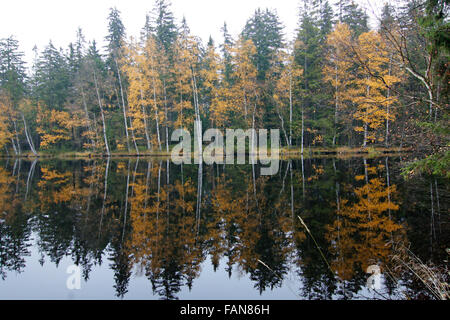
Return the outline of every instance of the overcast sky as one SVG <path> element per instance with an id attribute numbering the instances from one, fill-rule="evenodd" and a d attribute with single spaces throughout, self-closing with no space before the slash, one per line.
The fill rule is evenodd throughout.
<path id="1" fill-rule="evenodd" d="M 35 44 L 40 52 L 51 39 L 55 46 L 64 48 L 75 39 L 77 27 L 81 27 L 87 40 L 93 39 L 103 44 L 103 40 L 107 32 L 107 16 L 110 7 L 117 7 L 121 12 L 127 35 L 137 37 L 145 22 L 145 15 L 153 8 L 154 0 L 31 0 L 2 0 L 0 7 L 0 39 L 13 35 L 20 41 L 20 49 L 25 52 L 27 61 L 31 63 L 33 55 L 32 50 Z M 241 31 L 246 21 L 258 7 L 276 9 L 285 28 L 284 32 L 290 41 L 298 24 L 298 9 L 302 0 L 172 0 L 172 8 L 178 23 L 184 15 L 193 34 L 199 36 L 206 42 L 210 34 L 218 42 L 222 41 L 220 30 L 226 20 L 231 35 L 236 36 Z M 355 0 L 365 7 L 369 7 L 367 2 L 380 3 L 380 0 Z"/>

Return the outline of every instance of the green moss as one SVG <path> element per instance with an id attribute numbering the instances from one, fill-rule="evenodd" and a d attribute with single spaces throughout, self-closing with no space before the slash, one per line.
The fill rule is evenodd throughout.
<path id="1" fill-rule="evenodd" d="M 429 156 L 425 158 L 411 163 L 406 166 L 402 171 L 402 175 L 406 178 L 419 174 L 425 174 L 445 177 L 450 179 L 450 173 L 449 169 L 450 163 L 450 150 L 446 150 Z"/>

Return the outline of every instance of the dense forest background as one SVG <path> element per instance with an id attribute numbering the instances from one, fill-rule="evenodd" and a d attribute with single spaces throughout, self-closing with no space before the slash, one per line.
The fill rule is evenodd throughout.
<path id="1" fill-rule="evenodd" d="M 33 64 L 28 71 L 17 40 L 12 35 L 0 41 L 0 152 L 8 156 L 35 155 L 65 152 L 85 152 L 108 155 L 116 153 L 143 154 L 170 152 L 170 132 L 179 128 L 193 129 L 194 120 L 202 120 L 202 131 L 211 128 L 280 128 L 281 142 L 286 149 L 302 152 L 309 148 L 412 147 L 424 159 L 415 163 L 411 170 L 419 169 L 434 173 L 448 175 L 448 133 L 449 45 L 448 0 L 411 0 L 386 3 L 377 17 L 379 24 L 373 31 L 368 26 L 369 15 L 352 0 L 339 0 L 334 6 L 325 0 L 304 0 L 299 3 L 299 23 L 294 42 L 286 42 L 282 24 L 276 12 L 266 9 L 257 9 L 248 21 L 237 39 L 232 38 L 225 23 L 222 28 L 223 38 L 204 43 L 190 32 L 187 20 L 176 23 L 169 0 L 156 0 L 139 37 L 127 37 L 119 11 L 111 7 L 108 18 L 107 48 L 99 48 L 95 41 L 87 41 L 79 28 L 73 42 L 66 48 L 56 48 L 51 41 L 41 53 L 36 50 Z"/>

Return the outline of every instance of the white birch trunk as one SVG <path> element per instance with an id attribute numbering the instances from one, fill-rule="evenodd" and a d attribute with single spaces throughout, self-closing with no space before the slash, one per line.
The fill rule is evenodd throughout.
<path id="1" fill-rule="evenodd" d="M 25 118 L 23 113 L 21 113 L 21 115 L 24 125 L 24 129 L 27 141 L 31 150 L 36 157 L 37 155 L 37 153 L 35 149 L 32 141 L 30 136 L 29 135 L 27 127 Z"/>
<path id="2" fill-rule="evenodd" d="M 127 147 L 129 154 L 130 152 L 129 136 L 128 129 L 127 118 L 125 104 L 123 90 L 123 88 L 120 73 L 116 57 L 114 59 L 116 66 L 118 77 L 121 94 L 122 106 L 124 121 L 125 130 L 126 134 Z"/>
<path id="3" fill-rule="evenodd" d="M 101 113 L 102 123 L 105 146 L 108 157 L 110 156 L 110 151 L 106 133 L 106 126 L 104 114 L 102 105 L 99 91 L 98 86 L 97 79 L 94 70 L 94 81 L 97 95 L 99 106 Z"/>

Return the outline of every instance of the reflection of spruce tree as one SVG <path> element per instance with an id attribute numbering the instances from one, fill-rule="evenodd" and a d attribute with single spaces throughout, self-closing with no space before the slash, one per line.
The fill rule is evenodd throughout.
<path id="1" fill-rule="evenodd" d="M 235 264 L 236 258 L 236 253 L 235 244 L 238 240 L 236 234 L 237 229 L 236 224 L 232 223 L 227 225 L 226 231 L 225 248 L 224 256 L 228 258 L 227 262 L 227 266 L 225 268 L 228 274 L 229 278 L 231 278 L 233 266 Z"/>
<path id="2" fill-rule="evenodd" d="M 152 264 L 155 264 L 156 268 L 149 268 L 146 273 L 152 284 L 153 289 L 153 293 L 158 295 L 163 299 L 172 300 L 177 299 L 177 294 L 180 292 L 183 285 L 183 277 L 188 278 L 188 284 L 192 283 L 193 277 L 189 280 L 189 274 L 184 267 L 183 258 L 186 256 L 185 247 L 183 249 L 183 234 L 178 230 L 177 222 L 172 219 L 170 223 L 170 227 L 167 225 L 159 230 L 164 231 L 160 244 L 162 247 L 158 255 L 153 258 L 157 261 L 152 260 Z M 167 221 L 164 218 L 163 223 Z"/>
<path id="3" fill-rule="evenodd" d="M 53 167 L 42 163 L 41 172 L 41 179 L 38 183 L 39 191 L 40 208 L 39 213 L 34 220 L 35 226 L 39 233 L 38 246 L 42 254 L 47 253 L 56 264 L 66 255 L 72 255 L 73 261 L 78 265 L 82 265 L 84 270 L 84 279 L 88 279 L 92 263 L 91 252 L 94 244 L 90 243 L 90 239 L 84 239 L 83 228 L 92 227 L 94 225 L 83 218 L 89 216 L 82 210 L 87 206 L 85 202 L 89 201 L 87 191 L 82 182 L 83 177 L 83 173 L 81 169 L 70 172 L 62 173 L 65 168 L 57 167 Z M 45 258 L 41 258 L 42 264 Z"/>
<path id="4" fill-rule="evenodd" d="M 60 173 L 58 170 L 42 165 L 41 170 L 42 174 L 41 179 L 38 184 L 39 190 L 39 194 L 40 208 L 35 219 L 35 227 L 38 232 L 39 237 L 38 244 L 40 251 L 47 253 L 51 261 L 58 265 L 61 260 L 64 256 L 68 255 L 71 250 L 73 236 L 77 213 L 72 207 L 71 196 L 73 189 L 70 179 L 71 173 Z"/>
<path id="5" fill-rule="evenodd" d="M 89 188 L 85 188 L 81 183 L 77 189 L 79 195 L 81 195 L 79 210 L 77 210 L 77 214 L 75 217 L 73 246 L 71 254 L 75 264 L 82 266 L 83 272 L 83 277 L 86 282 L 89 278 L 89 274 L 93 264 L 92 258 L 90 254 L 91 250 L 90 251 L 91 244 L 88 239 L 85 238 L 91 235 L 86 229 L 93 226 L 92 222 L 88 224 L 89 212 L 91 202 L 93 183 L 92 177 L 89 180 L 90 183 Z M 96 165 L 87 164 L 84 170 L 80 170 L 80 180 L 83 180 L 85 173 L 86 175 L 90 171 L 92 176 L 95 174 Z M 86 173 L 86 167 L 88 170 Z"/>
<path id="6" fill-rule="evenodd" d="M 223 242 L 223 256 L 227 258 L 225 270 L 228 274 L 229 278 L 231 278 L 233 267 L 237 260 L 239 254 L 238 250 L 239 238 L 238 239 L 239 226 L 236 215 L 236 211 L 241 211 L 243 203 L 241 198 L 243 194 L 242 191 L 242 183 L 244 183 L 246 175 L 242 171 L 235 179 L 227 179 L 225 174 L 220 175 L 217 181 L 217 186 L 212 192 L 211 197 L 212 207 L 212 211 L 215 216 L 223 220 L 224 237 Z M 240 196 L 237 197 L 238 192 Z"/>
<path id="7" fill-rule="evenodd" d="M 178 299 L 176 295 L 180 292 L 182 285 L 183 275 L 181 271 L 181 267 L 178 260 L 173 258 L 169 256 L 169 257 L 163 259 L 162 263 L 162 267 L 157 275 L 153 274 L 148 277 L 152 283 L 154 293 L 158 294 L 162 299 L 171 300 Z"/>
<path id="8" fill-rule="evenodd" d="M 130 183 L 130 169 L 131 163 L 129 160 L 127 167 L 123 163 L 119 163 L 118 170 L 122 173 L 122 177 L 125 182 L 124 194 L 118 199 L 124 199 L 121 206 L 119 206 L 118 218 L 115 225 L 113 227 L 113 237 L 111 241 L 111 251 L 109 259 L 112 261 L 111 267 L 114 272 L 115 288 L 117 297 L 123 298 L 128 291 L 128 286 L 131 275 L 132 264 L 125 244 L 131 235 L 131 224 L 128 218 Z"/>
<path id="9" fill-rule="evenodd" d="M 62 258 L 70 253 L 73 234 L 73 213 L 64 205 L 55 206 L 55 213 L 45 212 L 37 217 L 37 229 L 39 232 L 39 236 L 38 245 L 41 251 L 47 253 L 51 261 L 58 265 Z"/>
<path id="10" fill-rule="evenodd" d="M 205 210 L 205 224 L 207 236 L 205 244 L 207 250 L 211 257 L 211 262 L 213 266 L 214 272 L 216 272 L 219 266 L 220 259 L 221 259 L 225 251 L 226 236 L 224 220 L 220 214 L 216 214 L 212 207 Z M 208 199 L 207 202 L 213 206 L 213 201 L 214 193 L 216 189 L 216 185 L 219 185 L 221 182 L 221 178 L 217 169 L 217 176 L 216 173 L 216 167 L 213 165 L 209 171 L 211 177 L 212 183 L 211 192 L 205 192 Z M 206 186 L 206 191 L 209 188 Z"/>
<path id="11" fill-rule="evenodd" d="M 125 250 L 124 251 L 121 244 L 116 238 L 113 244 L 112 243 L 112 248 L 109 260 L 113 261 L 110 265 L 112 270 L 114 271 L 114 280 L 115 282 L 114 287 L 116 291 L 116 297 L 123 298 L 128 291 L 129 279 L 130 281 L 132 266 L 129 259 L 128 255 Z"/>
<path id="12" fill-rule="evenodd" d="M 3 168 L 0 168 L 0 189 L 2 191 L 0 195 L 0 275 L 1 279 L 5 279 L 8 271 L 14 271 L 18 273 L 22 272 L 25 267 L 25 261 L 24 257 L 30 254 L 28 249 L 31 230 L 28 217 L 22 205 L 21 199 L 17 198 L 17 193 L 13 193 L 14 178 L 7 173 Z"/>
<path id="13" fill-rule="evenodd" d="M 207 231 L 208 236 L 205 245 L 208 251 L 211 256 L 211 262 L 215 272 L 218 269 L 220 260 L 224 253 L 225 249 L 225 237 L 224 224 L 220 216 L 215 214 L 213 210 L 208 210 L 208 214 L 206 223 Z"/>
<path id="14" fill-rule="evenodd" d="M 259 257 L 259 260 L 270 266 L 271 270 L 259 263 L 255 269 L 249 270 L 251 280 L 255 282 L 254 287 L 258 289 L 260 294 L 262 294 L 268 286 L 272 290 L 277 287 L 281 287 L 283 278 L 288 270 L 287 262 L 284 253 L 287 244 L 285 239 L 283 233 L 276 229 L 272 229 L 275 225 L 268 223 L 264 223 L 260 229 L 260 236 L 255 248 L 251 248 L 255 251 L 255 256 Z M 266 206 L 270 210 L 272 206 Z"/>
<path id="15" fill-rule="evenodd" d="M 333 163 L 324 159 L 305 160 L 305 190 L 303 194 L 303 181 L 297 181 L 298 185 L 297 189 L 299 193 L 297 199 L 301 199 L 304 193 L 304 199 L 299 213 L 312 233 L 318 244 L 324 253 L 326 258 L 329 259 L 328 252 L 323 249 L 328 247 L 328 243 L 325 237 L 325 225 L 330 222 L 334 209 L 332 203 L 335 204 L 335 183 L 333 177 L 335 174 Z M 310 235 L 296 239 L 297 256 L 296 261 L 299 266 L 298 273 L 302 279 L 302 295 L 310 299 L 330 299 L 335 289 L 335 279 L 328 268 Z M 304 228 L 297 219 L 296 224 L 297 232 L 305 232 Z M 329 203 L 331 205 L 323 205 Z"/>

